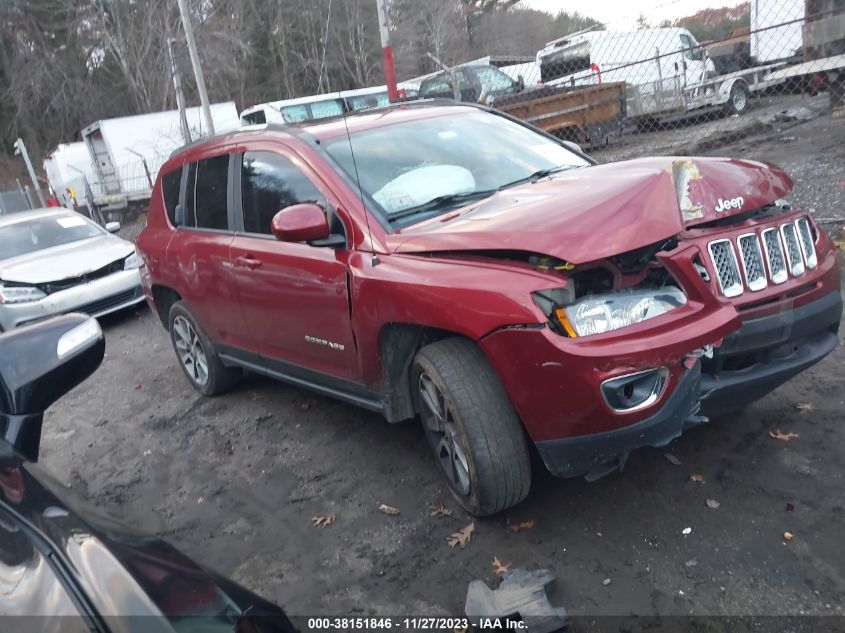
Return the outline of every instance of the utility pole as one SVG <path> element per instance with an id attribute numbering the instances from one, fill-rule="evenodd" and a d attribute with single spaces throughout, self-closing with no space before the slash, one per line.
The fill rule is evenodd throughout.
<path id="1" fill-rule="evenodd" d="M 399 97 L 396 81 L 396 76 L 393 50 L 390 44 L 389 33 L 389 23 L 387 9 L 387 0 L 376 0 L 378 13 L 380 38 L 381 38 L 383 65 L 389 100 L 393 102 L 397 101 Z"/>
<path id="2" fill-rule="evenodd" d="M 183 139 L 185 145 L 190 144 L 192 141 L 185 111 L 185 104 L 181 73 L 176 60 L 174 45 L 176 40 L 170 37 L 168 44 L 173 80 L 175 90 L 177 106 L 179 112 L 181 128 Z"/>
<path id="3" fill-rule="evenodd" d="M 215 133 L 214 124 L 212 119 L 208 97 L 194 35 L 186 0 L 177 0 L 184 29 L 191 61 L 204 116 L 210 136 Z"/>
<path id="4" fill-rule="evenodd" d="M 34 187 L 42 207 L 46 207 L 46 202 L 38 181 L 24 142 L 20 137 L 14 142 L 15 154 L 16 155 L 20 154 L 24 160 Z"/>

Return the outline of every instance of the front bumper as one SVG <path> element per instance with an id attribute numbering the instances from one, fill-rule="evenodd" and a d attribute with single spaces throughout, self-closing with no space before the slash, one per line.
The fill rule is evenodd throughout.
<path id="1" fill-rule="evenodd" d="M 638 448 L 664 446 L 690 427 L 737 410 L 763 397 L 790 378 L 821 360 L 836 348 L 843 306 L 840 292 L 833 292 L 809 304 L 781 313 L 744 322 L 740 329 L 725 339 L 713 358 L 698 362 L 684 374 L 658 411 L 642 421 L 612 431 L 536 442 L 537 449 L 552 474 L 563 477 L 586 475 L 588 480 L 596 479 L 623 466 L 630 452 Z"/>
<path id="2" fill-rule="evenodd" d="M 41 300 L 23 303 L 0 305 L 0 329 L 5 331 L 55 315 L 71 312 L 82 312 L 97 317 L 138 304 L 144 300 L 138 268 L 119 272 L 51 294 Z"/>

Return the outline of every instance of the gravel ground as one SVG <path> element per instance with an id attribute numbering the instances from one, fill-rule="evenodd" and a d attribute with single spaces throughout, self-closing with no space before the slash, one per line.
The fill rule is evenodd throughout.
<path id="1" fill-rule="evenodd" d="M 492 559 L 528 568 L 549 567 L 558 578 L 551 599 L 574 615 L 759 615 L 842 614 L 845 603 L 845 558 L 842 541 L 845 512 L 845 437 L 842 432 L 845 347 L 736 417 L 694 429 L 664 450 L 643 450 L 632 455 L 624 471 L 594 483 L 554 479 L 537 466 L 530 498 L 512 511 L 475 521 L 476 535 L 465 548 L 449 549 L 446 537 L 472 521 L 454 504 L 440 479 L 417 424 L 389 425 L 376 415 L 258 377 L 248 377 L 232 394 L 212 399 L 199 398 L 180 373 L 165 330 L 145 308 L 103 320 L 108 354 L 100 370 L 47 413 L 42 462 L 105 513 L 161 535 L 193 556 L 284 606 L 290 614 L 462 614 L 468 581 L 479 578 L 496 587 Z M 823 113 L 809 122 L 770 127 L 711 153 L 770 160 L 784 166 L 796 180 L 793 202 L 815 208 L 817 217 L 845 217 L 845 126 Z M 316 515 L 335 515 L 334 524 L 322 530 L 310 524 Z M 768 433 L 775 428 L 800 435 L 789 443 L 773 439 Z M 377 510 L 382 502 L 399 508 L 402 514 L 388 517 Z M 453 514 L 432 518 L 429 507 L 444 504 Z M 842 221 L 826 225 L 841 240 Z M 508 528 L 530 520 L 534 527 L 517 532 Z"/>

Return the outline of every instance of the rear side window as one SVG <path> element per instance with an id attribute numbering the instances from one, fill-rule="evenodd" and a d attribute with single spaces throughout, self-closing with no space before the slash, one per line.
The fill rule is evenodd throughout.
<path id="1" fill-rule="evenodd" d="M 182 168 L 166 173 L 162 178 L 162 195 L 166 213 L 171 225 L 176 226 L 176 207 L 179 203 Z"/>
<path id="2" fill-rule="evenodd" d="M 271 234 L 270 226 L 273 216 L 280 210 L 288 206 L 305 202 L 312 202 L 325 205 L 324 198 L 308 178 L 286 157 L 272 152 L 257 151 L 244 153 L 242 171 L 242 197 L 244 228 L 247 233 Z"/>
<path id="3" fill-rule="evenodd" d="M 202 228 L 220 230 L 228 230 L 227 191 L 229 156 L 225 155 L 198 161 L 196 165 L 195 182 L 193 198 L 193 214 L 196 228 Z M 192 215 L 189 208 L 188 219 Z"/>

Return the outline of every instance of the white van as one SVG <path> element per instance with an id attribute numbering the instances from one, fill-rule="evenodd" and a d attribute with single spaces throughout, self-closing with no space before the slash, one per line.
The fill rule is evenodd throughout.
<path id="1" fill-rule="evenodd" d="M 626 82 L 627 114 L 628 118 L 652 118 L 684 113 L 702 108 L 725 108 L 730 112 L 740 114 L 748 108 L 751 94 L 778 83 L 763 79 L 779 64 L 756 67 L 718 76 L 713 62 L 708 58 L 705 50 L 686 28 L 656 28 L 625 32 L 597 30 L 582 31 L 548 43 L 537 55 L 543 84 L 552 86 L 585 85 L 613 82 Z"/>

